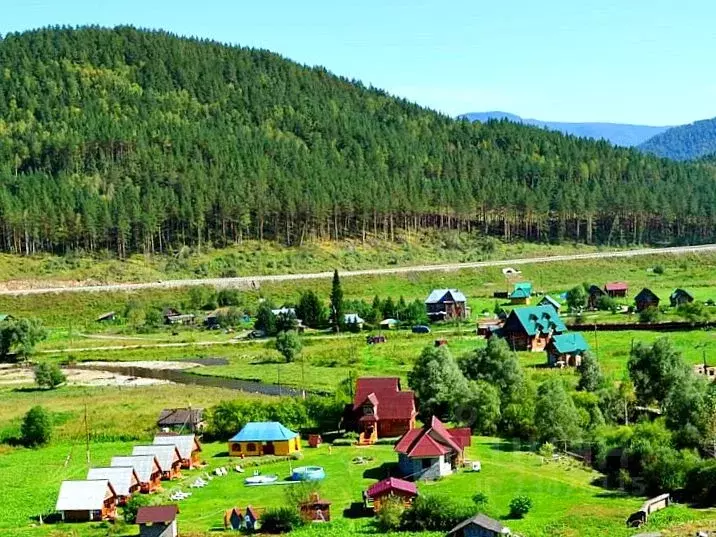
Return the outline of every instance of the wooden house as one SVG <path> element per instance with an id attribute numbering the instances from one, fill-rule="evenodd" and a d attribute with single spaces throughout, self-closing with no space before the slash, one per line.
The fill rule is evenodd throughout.
<path id="1" fill-rule="evenodd" d="M 555 299 L 549 295 L 545 295 L 537 304 L 539 306 L 551 306 L 559 313 L 561 308 L 561 304 Z"/>
<path id="2" fill-rule="evenodd" d="M 659 297 L 648 288 L 644 288 L 634 297 L 637 312 L 643 311 L 651 307 L 658 307 L 660 301 Z"/>
<path id="3" fill-rule="evenodd" d="M 552 306 L 533 306 L 529 307 L 516 308 L 511 311 L 502 327 L 489 333 L 487 337 L 504 337 L 512 349 L 518 351 L 543 351 L 553 336 L 567 331 L 565 324 Z"/>
<path id="4" fill-rule="evenodd" d="M 116 519 L 117 496 L 108 479 L 62 481 L 56 505 L 56 511 L 60 512 L 63 522 L 82 522 L 112 520 Z"/>
<path id="5" fill-rule="evenodd" d="M 404 477 L 415 480 L 420 479 L 434 479 L 451 474 L 462 462 L 464 448 L 470 445 L 470 436 L 466 431 L 454 429 L 447 429 L 440 420 L 433 416 L 422 428 L 409 430 L 399 441 L 394 449 L 399 455 L 398 465 L 401 473 Z"/>
<path id="6" fill-rule="evenodd" d="M 580 365 L 584 354 L 589 350 L 589 346 L 581 333 L 577 332 L 570 332 L 562 334 L 558 334 L 552 337 L 546 348 L 548 360 L 548 364 L 553 367 L 558 367 L 571 366 L 576 367 Z"/>
<path id="7" fill-rule="evenodd" d="M 302 502 L 299 506 L 300 517 L 306 522 L 318 523 L 323 522 L 329 522 L 331 518 L 330 507 L 331 509 L 331 502 L 321 499 L 318 493 L 313 493 L 308 501 Z"/>
<path id="8" fill-rule="evenodd" d="M 205 426 L 204 417 L 204 408 L 170 408 L 161 411 L 156 425 L 161 429 L 167 429 L 182 432 L 199 432 L 203 430 Z"/>
<path id="9" fill-rule="evenodd" d="M 138 480 L 140 493 L 150 493 L 156 491 L 161 485 L 162 472 L 156 457 L 152 455 L 143 455 L 139 456 L 129 456 L 113 457 L 109 466 L 116 467 L 133 467 Z"/>
<path id="10" fill-rule="evenodd" d="M 598 309 L 600 299 L 604 296 L 608 296 L 606 292 L 596 285 L 591 285 L 587 291 L 587 308 L 594 310 Z"/>
<path id="11" fill-rule="evenodd" d="M 116 494 L 118 505 L 124 505 L 131 496 L 140 490 L 140 483 L 138 475 L 133 467 L 129 466 L 116 466 L 97 468 L 93 468 L 88 471 L 87 480 L 100 480 L 105 479 L 109 481 Z"/>
<path id="12" fill-rule="evenodd" d="M 605 284 L 605 288 L 604 289 L 607 295 L 613 298 L 622 298 L 627 296 L 628 292 L 628 284 L 625 282 L 610 282 Z"/>
<path id="13" fill-rule="evenodd" d="M 241 456 L 252 456 L 273 455 L 286 456 L 301 450 L 300 435 L 288 429 L 278 422 L 249 422 L 233 437 L 228 442 L 229 454 L 234 457 Z"/>
<path id="14" fill-rule="evenodd" d="M 465 320 L 469 315 L 469 309 L 466 304 L 467 300 L 464 294 L 456 289 L 433 289 L 425 301 L 426 312 L 430 322 L 441 321 L 456 319 Z"/>
<path id="15" fill-rule="evenodd" d="M 193 434 L 186 435 L 182 435 L 170 433 L 163 433 L 155 436 L 153 440 L 153 445 L 172 445 L 176 447 L 180 454 L 181 458 L 181 467 L 185 469 L 191 469 L 200 463 L 200 455 L 202 448 L 197 437 Z"/>
<path id="16" fill-rule="evenodd" d="M 179 311 L 173 308 L 166 308 L 163 312 L 164 323 L 168 325 L 190 325 L 194 324 L 195 320 L 195 315 L 191 314 L 183 314 Z"/>
<path id="17" fill-rule="evenodd" d="M 162 480 L 170 480 L 180 477 L 181 473 L 180 471 L 182 458 L 176 446 L 172 445 L 149 445 L 145 446 L 135 446 L 131 455 L 151 455 L 155 457 L 159 465 L 162 475 Z"/>
<path id="18" fill-rule="evenodd" d="M 504 526 L 498 521 L 482 514 L 479 514 L 462 522 L 456 526 L 447 533 L 447 537 L 507 537 L 512 535 L 510 529 Z"/>
<path id="19" fill-rule="evenodd" d="M 160 506 L 150 506 L 140 507 L 137 512 L 136 521 L 140 529 L 139 537 L 178 537 L 177 518 L 179 511 L 178 506 L 174 505 L 162 505 Z"/>
<path id="20" fill-rule="evenodd" d="M 399 377 L 364 377 L 357 380 L 353 403 L 347 410 L 344 420 L 345 426 L 359 432 L 359 443 L 366 444 L 373 444 L 378 438 L 391 437 L 398 437 L 415 427 L 415 419 L 417 414 L 414 395 L 413 391 L 402 391 Z"/>
<path id="21" fill-rule="evenodd" d="M 690 293 L 683 289 L 677 288 L 671 293 L 670 298 L 670 305 L 675 308 L 685 304 L 694 302 L 694 297 Z"/>
<path id="22" fill-rule="evenodd" d="M 532 284 L 528 282 L 515 283 L 513 291 L 509 294 L 510 303 L 514 305 L 526 305 L 530 304 L 531 300 L 532 292 Z"/>
<path id="23" fill-rule="evenodd" d="M 374 512 L 380 511 L 382 504 L 390 498 L 399 498 L 405 507 L 409 507 L 418 494 L 417 488 L 414 483 L 398 478 L 390 477 L 372 485 L 364 494 L 364 506 L 367 508 L 372 508 Z"/>

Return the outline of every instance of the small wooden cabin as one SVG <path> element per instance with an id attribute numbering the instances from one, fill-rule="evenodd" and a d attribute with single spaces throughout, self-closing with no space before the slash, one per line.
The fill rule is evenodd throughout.
<path id="1" fill-rule="evenodd" d="M 447 537 L 508 537 L 512 535 L 510 529 L 504 526 L 498 521 L 483 514 L 479 514 L 462 522 L 456 526 L 447 533 Z"/>
<path id="2" fill-rule="evenodd" d="M 139 479 L 136 472 L 132 466 L 115 466 L 111 467 L 93 468 L 88 471 L 87 480 L 94 480 L 105 479 L 109 481 L 117 496 L 117 501 L 118 505 L 124 505 L 131 496 L 140 490 L 140 485 Z"/>
<path id="3" fill-rule="evenodd" d="M 156 425 L 161 429 L 167 429 L 179 432 L 190 432 L 195 433 L 203 430 L 205 425 L 203 414 L 204 414 L 204 408 L 169 408 L 161 411 Z"/>
<path id="4" fill-rule="evenodd" d="M 605 291 L 607 295 L 613 298 L 622 298 L 627 296 L 628 290 L 628 284 L 625 282 L 610 282 L 605 284 Z"/>
<path id="5" fill-rule="evenodd" d="M 677 288 L 671 293 L 670 298 L 670 305 L 675 308 L 685 304 L 694 302 L 694 297 L 690 293 L 683 289 Z"/>
<path id="6" fill-rule="evenodd" d="M 132 455 L 151 455 L 155 457 L 159 465 L 162 475 L 162 480 L 171 480 L 180 477 L 181 473 L 180 471 L 182 458 L 178 450 L 175 445 L 150 445 L 146 446 L 134 446 Z"/>
<path id="7" fill-rule="evenodd" d="M 169 433 L 165 433 L 154 436 L 153 445 L 171 445 L 176 447 L 180 454 L 181 458 L 181 468 L 186 469 L 191 469 L 200 463 L 200 454 L 202 450 L 201 446 L 197 438 L 194 434 L 186 435 L 181 435 Z"/>
<path id="8" fill-rule="evenodd" d="M 137 512 L 136 521 L 140 529 L 139 537 L 178 537 L 177 519 L 176 519 L 179 512 L 178 506 L 174 505 L 162 505 L 160 506 L 150 506 L 140 507 Z"/>
<path id="9" fill-rule="evenodd" d="M 591 285 L 587 292 L 587 304 L 588 308 L 594 310 L 598 309 L 599 301 L 603 296 L 607 296 L 606 292 L 596 285 Z"/>
<path id="10" fill-rule="evenodd" d="M 555 299 L 549 295 L 545 295 L 537 304 L 539 306 L 551 306 L 559 313 L 561 308 L 561 304 Z"/>
<path id="11" fill-rule="evenodd" d="M 329 522 L 331 516 L 330 514 L 331 502 L 321 499 L 318 493 L 313 493 L 308 501 L 301 503 L 299 507 L 300 517 L 307 522 Z"/>
<path id="12" fill-rule="evenodd" d="M 391 477 L 378 482 L 365 491 L 363 495 L 364 499 L 364 506 L 367 508 L 372 508 L 374 512 L 380 511 L 382 504 L 390 498 L 396 498 L 400 499 L 405 507 L 410 506 L 418 494 L 416 485 L 412 482 L 397 478 Z"/>
<path id="13" fill-rule="evenodd" d="M 528 282 L 522 282 L 520 283 L 515 283 L 513 291 L 509 294 L 510 303 L 514 305 L 529 305 L 531 300 L 532 292 L 532 284 Z"/>
<path id="14" fill-rule="evenodd" d="M 116 467 L 122 467 L 131 466 L 134 470 L 137 476 L 139 483 L 139 489 L 141 493 L 150 493 L 156 491 L 161 485 L 162 472 L 156 457 L 152 455 L 143 455 L 139 456 L 131 456 L 113 457 L 109 466 Z"/>
<path id="15" fill-rule="evenodd" d="M 568 366 L 577 367 L 581 364 L 582 358 L 589 349 L 588 345 L 582 334 L 578 332 L 570 332 L 563 334 L 558 334 L 552 337 L 546 348 L 548 360 L 548 365 L 555 367 L 561 367 Z"/>
<path id="16" fill-rule="evenodd" d="M 431 322 L 456 319 L 465 320 L 469 315 L 469 309 L 466 304 L 467 300 L 465 295 L 457 289 L 433 289 L 425 301 L 426 314 Z"/>
<path id="17" fill-rule="evenodd" d="M 117 496 L 108 479 L 63 481 L 61 485 L 55 510 L 60 512 L 63 522 L 83 522 L 108 520 L 113 521 L 116 517 Z"/>
<path id="18" fill-rule="evenodd" d="M 635 297 L 636 312 L 640 312 L 652 307 L 656 307 L 658 308 L 660 300 L 658 296 L 649 289 L 644 287 Z"/>

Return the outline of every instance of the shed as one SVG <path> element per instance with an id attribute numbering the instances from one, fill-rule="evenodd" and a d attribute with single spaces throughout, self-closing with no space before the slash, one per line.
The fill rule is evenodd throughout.
<path id="1" fill-rule="evenodd" d="M 88 471 L 87 480 L 100 480 L 105 479 L 109 481 L 117 496 L 117 501 L 119 505 L 123 505 L 130 497 L 140 489 L 140 482 L 136 472 L 132 466 L 113 466 L 109 467 L 93 468 Z"/>
<path id="2" fill-rule="evenodd" d="M 140 527 L 140 537 L 177 537 L 178 533 L 176 517 L 179 512 L 178 506 L 174 505 L 163 505 L 161 506 L 152 506 L 140 507 L 137 512 L 136 522 Z"/>
<path id="3" fill-rule="evenodd" d="M 176 478 L 180 475 L 181 461 L 181 456 L 175 445 L 148 445 L 146 446 L 135 446 L 131 455 L 151 455 L 155 457 L 162 473 L 162 479 L 168 480 Z"/>
<path id="4" fill-rule="evenodd" d="M 246 456 L 279 455 L 284 456 L 300 451 L 301 447 L 299 434 L 288 429 L 278 422 L 249 422 L 233 437 L 229 441 L 229 450 L 230 456 Z"/>
<path id="5" fill-rule="evenodd" d="M 193 434 L 185 435 L 181 435 L 169 433 L 161 434 L 154 436 L 153 445 L 172 445 L 176 447 L 181 457 L 181 467 L 187 469 L 191 469 L 200 462 L 200 453 L 202 449 L 197 437 Z"/>
<path id="6" fill-rule="evenodd" d="M 300 515 L 304 521 L 317 523 L 330 521 L 330 514 L 331 502 L 321 499 L 318 493 L 313 493 L 308 501 L 301 503 L 299 507 Z"/>
<path id="7" fill-rule="evenodd" d="M 80 522 L 110 520 L 116 519 L 116 510 L 117 496 L 108 479 L 99 479 L 95 480 L 62 481 L 55 509 L 60 512 L 63 521 L 70 522 Z"/>
<path id="8" fill-rule="evenodd" d="M 103 322 L 114 321 L 116 318 L 116 313 L 113 311 L 109 311 L 111 312 L 107 312 L 100 315 L 96 318 L 96 322 Z"/>
<path id="9" fill-rule="evenodd" d="M 628 284 L 625 282 L 618 281 L 616 282 L 612 282 L 606 283 L 604 289 L 607 295 L 614 298 L 626 297 L 628 292 Z"/>
<path id="10" fill-rule="evenodd" d="M 521 282 L 515 284 L 512 292 L 510 293 L 509 298 L 511 303 L 517 305 L 528 305 L 530 302 L 532 294 L 532 284 L 529 282 Z"/>
<path id="11" fill-rule="evenodd" d="M 677 288 L 671 293 L 670 298 L 670 303 L 671 307 L 678 307 L 684 304 L 694 302 L 694 297 L 690 293 L 683 289 Z"/>
<path id="12" fill-rule="evenodd" d="M 587 291 L 587 304 L 588 308 L 593 310 L 598 308 L 600 298 L 604 296 L 608 296 L 606 292 L 596 285 L 590 285 Z"/>
<path id="13" fill-rule="evenodd" d="M 416 485 L 412 482 L 397 478 L 391 477 L 376 483 L 369 488 L 364 492 L 365 507 L 368 508 L 372 507 L 375 513 L 379 511 L 383 502 L 390 498 L 399 498 L 407 508 L 418 494 Z"/>
<path id="14" fill-rule="evenodd" d="M 643 288 L 634 298 L 636 307 L 636 311 L 640 312 L 645 310 L 651 307 L 658 307 L 660 301 L 659 297 L 648 288 Z"/>
<path id="15" fill-rule="evenodd" d="M 131 466 L 135 472 L 139 481 L 139 488 L 142 493 L 149 493 L 154 491 L 159 488 L 162 474 L 159 464 L 155 456 L 151 455 L 140 455 L 136 456 L 129 456 L 113 457 L 109 466 L 116 467 L 122 467 Z"/>
<path id="16" fill-rule="evenodd" d="M 390 330 L 395 328 L 399 325 L 399 321 L 396 319 L 390 318 L 388 318 L 383 320 L 378 324 L 381 328 Z"/>
<path id="17" fill-rule="evenodd" d="M 456 526 L 447 533 L 447 537 L 497 537 L 510 536 L 511 532 L 509 528 L 504 526 L 498 521 L 483 514 L 479 514 L 462 522 Z"/>
<path id="18" fill-rule="evenodd" d="M 569 332 L 567 333 L 554 335 L 551 339 L 546 348 L 549 366 L 580 366 L 583 355 L 589 350 L 589 346 L 581 333 L 577 332 Z"/>
<path id="19" fill-rule="evenodd" d="M 537 304 L 539 306 L 552 306 L 558 313 L 561 308 L 561 304 L 555 299 L 549 295 L 545 295 Z"/>
<path id="20" fill-rule="evenodd" d="M 191 432 L 197 432 L 203 430 L 204 426 L 204 421 L 203 416 L 204 412 L 204 408 L 168 408 L 161 411 L 158 418 L 157 424 L 158 428 L 177 430 L 180 432 L 186 431 Z"/>

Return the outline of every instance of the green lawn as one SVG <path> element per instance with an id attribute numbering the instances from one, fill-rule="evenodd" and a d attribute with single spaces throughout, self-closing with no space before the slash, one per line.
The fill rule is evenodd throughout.
<path id="1" fill-rule="evenodd" d="M 506 519 L 510 499 L 518 494 L 528 494 L 533 500 L 533 510 L 522 520 L 504 520 L 505 524 L 526 537 L 580 536 L 585 537 L 609 535 L 625 537 L 634 533 L 624 528 L 624 519 L 644 501 L 603 489 L 593 484 L 599 481 L 599 474 L 571 461 L 543 463 L 538 456 L 518 449 L 507 442 L 492 438 L 474 438 L 466 456 L 482 461 L 482 471 L 478 473 L 460 471 L 435 483 L 420 483 L 419 490 L 424 494 L 448 495 L 467 501 L 477 491 L 485 492 L 489 499 L 487 511 L 494 517 Z M 0 457 L 0 532 L 26 537 L 51 535 L 54 530 L 65 536 L 71 528 L 81 537 L 105 536 L 107 530 L 96 524 L 32 527 L 32 517 L 52 510 L 60 482 L 64 479 L 83 478 L 87 467 L 82 442 L 74 444 L 63 443 L 38 450 L 8 449 Z M 321 496 L 333 502 L 332 515 L 341 534 L 373 532 L 370 519 L 342 520 L 344 512 L 354 502 L 360 502 L 362 490 L 394 471 L 396 458 L 391 446 L 374 446 L 369 448 L 335 447 L 329 455 L 327 446 L 316 449 L 305 448 L 303 460 L 265 465 L 260 468 L 262 473 L 274 473 L 282 477 L 290 475 L 291 467 L 306 464 L 324 466 L 327 476 L 319 488 Z M 204 489 L 189 489 L 188 485 L 203 471 L 185 472 L 183 480 L 165 484 L 165 497 L 175 489 L 191 490 L 194 495 L 180 503 L 179 525 L 181 532 L 209 536 L 222 527 L 224 510 L 234 506 L 244 507 L 248 504 L 261 508 L 285 505 L 286 498 L 285 485 L 250 487 L 244 485 L 243 480 L 252 470 L 248 469 L 246 474 L 231 473 L 225 477 L 215 477 Z M 678 506 L 651 520 L 649 529 L 715 517 L 716 511 L 698 511 Z M 93 465 L 106 464 L 112 456 L 129 452 L 131 443 L 93 443 L 90 451 Z M 219 466 L 232 467 L 241 460 L 227 458 L 225 443 L 204 445 L 204 456 L 212 469 Z M 355 456 L 370 457 L 373 461 L 362 465 L 351 462 Z"/>

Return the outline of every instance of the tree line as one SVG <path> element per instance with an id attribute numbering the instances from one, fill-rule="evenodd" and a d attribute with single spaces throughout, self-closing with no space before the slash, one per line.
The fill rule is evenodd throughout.
<path id="1" fill-rule="evenodd" d="M 57 27 L 3 36 L 0 47 L 0 250 L 13 253 L 107 251 L 123 257 L 133 252 L 164 252 L 180 245 L 227 245 L 248 238 L 298 244 L 308 239 L 383 236 L 389 238 L 427 228 L 475 231 L 511 240 L 572 241 L 610 244 L 713 241 L 716 237 L 716 173 L 709 163 L 675 163 L 596 141 L 585 140 L 502 121 L 477 124 L 455 120 L 319 68 L 308 68 L 269 52 L 123 27 L 113 29 Z"/>

